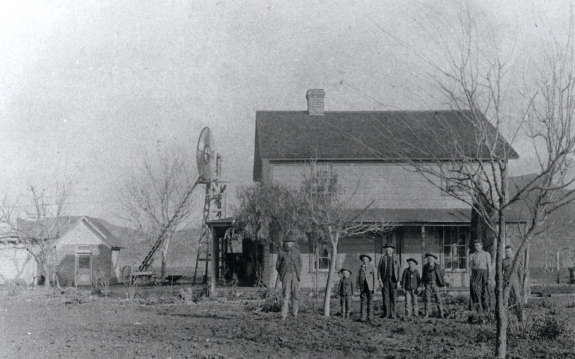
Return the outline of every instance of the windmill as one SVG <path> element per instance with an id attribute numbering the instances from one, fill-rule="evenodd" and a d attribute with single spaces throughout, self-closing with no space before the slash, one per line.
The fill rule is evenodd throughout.
<path id="1" fill-rule="evenodd" d="M 207 279 L 210 258 L 209 241 L 211 237 L 211 232 L 207 223 L 211 220 L 220 219 L 225 216 L 224 193 L 227 185 L 221 183 L 221 164 L 223 160 L 222 156 L 216 153 L 213 137 L 210 129 L 206 126 L 201 133 L 197 144 L 196 159 L 199 177 L 199 183 L 205 184 L 205 197 L 203 213 L 202 233 L 198 242 L 197 258 L 196 259 L 193 283 L 196 282 L 199 261 L 205 261 L 204 276 L 204 283 Z"/>
<path id="2" fill-rule="evenodd" d="M 206 263 L 205 276 L 207 275 L 209 256 L 209 251 L 207 247 L 207 243 L 210 236 L 210 230 L 206 223 L 210 220 L 221 218 L 224 214 L 223 197 L 226 186 L 220 184 L 220 180 L 222 156 L 215 153 L 213 137 L 209 128 L 205 127 L 202 131 L 197 144 L 196 159 L 198 171 L 198 179 L 189 188 L 185 194 L 184 198 L 176 210 L 172 218 L 162 230 L 156 241 L 136 271 L 132 272 L 131 267 L 125 266 L 122 271 L 122 276 L 126 283 L 131 283 L 138 278 L 155 281 L 155 276 L 153 272 L 149 270 L 154 258 L 155 254 L 165 241 L 169 234 L 173 221 L 177 221 L 184 211 L 185 205 L 189 200 L 196 187 L 200 184 L 205 184 L 205 199 L 203 211 L 202 234 L 199 241 L 198 255 L 194 275 L 194 283 L 199 261 L 205 258 Z M 167 278 L 171 281 L 180 279 L 181 275 L 177 276 L 170 276 L 178 278 Z M 202 252 L 206 255 L 200 259 Z"/>

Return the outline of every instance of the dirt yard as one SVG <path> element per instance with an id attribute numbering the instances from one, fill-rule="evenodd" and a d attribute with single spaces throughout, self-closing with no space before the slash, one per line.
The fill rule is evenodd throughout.
<path id="1" fill-rule="evenodd" d="M 358 322 L 359 301 L 354 302 L 355 318 L 347 321 L 336 315 L 327 318 L 320 315 L 319 300 L 308 296 L 303 298 L 301 317 L 282 322 L 277 311 L 279 300 L 273 292 L 263 291 L 247 293 L 231 292 L 219 298 L 198 298 L 201 289 L 185 287 L 165 287 L 139 288 L 137 298 L 127 301 L 124 287 L 115 287 L 106 297 L 84 290 L 66 289 L 63 293 L 0 287 L 0 357 L 5 358 L 271 358 L 337 358 L 341 357 L 416 358 L 466 358 L 491 357 L 494 350 L 495 325 L 491 322 L 481 323 L 465 311 L 465 297 L 453 297 L 447 305 L 451 319 L 376 319 L 370 323 Z M 575 297 L 570 294 L 556 297 L 531 299 L 526 310 L 527 321 L 523 326 L 512 320 L 509 336 L 508 352 L 510 358 L 575 358 Z M 338 300 L 334 298 L 332 307 L 337 314 Z"/>

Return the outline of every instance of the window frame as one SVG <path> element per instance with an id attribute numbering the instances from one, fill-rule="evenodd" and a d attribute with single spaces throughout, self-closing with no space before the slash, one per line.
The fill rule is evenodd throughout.
<path id="1" fill-rule="evenodd" d="M 445 226 L 444 228 L 442 242 L 442 264 L 445 271 L 454 272 L 467 272 L 469 267 L 469 251 L 468 246 L 469 234 L 467 228 L 463 226 Z M 460 266 L 461 259 L 464 259 L 464 266 Z M 452 267 L 454 262 L 458 264 L 457 268 Z M 446 255 L 446 251 L 447 247 L 450 255 Z M 454 255 L 454 249 L 456 249 L 456 255 Z M 451 262 L 449 268 L 447 262 Z M 463 236 L 463 240 L 461 243 L 461 236 Z"/>
<path id="2" fill-rule="evenodd" d="M 321 246 L 316 246 L 315 250 L 313 252 L 313 265 L 311 266 L 312 270 L 312 272 L 329 272 L 331 261 L 330 254 L 328 249 L 327 246 L 325 246 L 319 245 Z M 323 255 L 319 256 L 319 251 L 321 250 L 325 255 Z M 326 268 L 322 268 L 325 267 L 321 264 L 324 263 L 328 266 Z M 319 258 L 319 269 L 317 268 L 318 260 Z"/>

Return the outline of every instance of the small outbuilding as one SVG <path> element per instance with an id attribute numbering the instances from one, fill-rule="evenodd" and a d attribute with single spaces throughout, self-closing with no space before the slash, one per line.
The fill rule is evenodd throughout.
<path id="1" fill-rule="evenodd" d="M 60 285 L 67 286 L 114 284 L 118 282 L 121 277 L 120 254 L 121 246 L 120 242 L 106 227 L 100 219 L 84 216 L 68 217 L 49 218 L 42 221 L 29 221 L 21 220 L 18 224 L 20 231 L 29 235 L 41 235 L 42 239 L 50 242 L 51 254 L 48 264 L 51 270 L 55 273 Z"/>

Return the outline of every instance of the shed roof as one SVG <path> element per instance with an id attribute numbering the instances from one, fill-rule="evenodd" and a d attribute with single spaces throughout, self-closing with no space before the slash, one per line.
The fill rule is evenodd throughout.
<path id="1" fill-rule="evenodd" d="M 394 111 L 326 112 L 321 116 L 311 116 L 305 111 L 256 111 L 256 155 L 264 159 L 286 159 L 290 160 L 315 158 L 321 160 L 399 160 L 403 158 L 422 160 L 452 159 L 457 156 L 477 159 L 490 157 L 486 146 L 479 146 L 481 136 L 488 134 L 496 144 L 496 154 L 512 159 L 520 157 L 489 122 L 481 115 L 474 117 L 472 111 Z M 454 151 L 454 145 L 459 151 Z"/>
<path id="2" fill-rule="evenodd" d="M 40 221 L 20 220 L 18 222 L 18 230 L 25 235 L 46 240 L 56 240 L 60 238 L 70 230 L 75 227 L 81 222 L 83 222 L 93 230 L 100 234 L 104 241 L 108 243 L 111 247 L 118 248 L 122 247 L 120 240 L 113 235 L 99 219 L 86 216 L 60 216 L 62 217 L 46 218 Z"/>

